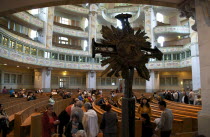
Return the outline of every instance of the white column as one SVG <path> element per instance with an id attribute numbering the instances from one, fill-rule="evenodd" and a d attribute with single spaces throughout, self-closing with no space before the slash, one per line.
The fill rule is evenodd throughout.
<path id="1" fill-rule="evenodd" d="M 150 92 L 148 93 L 154 92 L 158 90 L 159 90 L 159 84 L 160 86 L 159 77 L 159 73 L 156 71 L 151 70 L 150 73 L 150 77 L 149 81 L 146 81 L 146 92 Z"/>
<path id="2" fill-rule="evenodd" d="M 40 11 L 39 18 L 44 21 L 44 28 L 38 32 L 38 40 L 43 43 L 46 47 L 47 48 L 51 48 L 52 46 L 53 31 L 54 15 L 54 7 L 49 7 L 45 8 L 41 8 Z"/>
<path id="3" fill-rule="evenodd" d="M 50 92 L 51 90 L 51 72 L 52 68 L 43 68 L 41 69 L 35 69 L 34 72 L 35 72 L 34 79 L 34 88 L 37 89 L 42 88 L 44 92 Z"/>
<path id="4" fill-rule="evenodd" d="M 153 48 L 155 45 L 156 39 L 154 33 L 154 29 L 157 25 L 157 23 L 156 16 L 154 11 L 153 6 L 147 6 L 144 8 L 145 18 L 145 30 L 146 34 L 149 38 L 148 42 L 149 41 L 150 41 Z"/>
<path id="5" fill-rule="evenodd" d="M 91 50 L 92 46 L 91 46 L 92 44 L 92 39 L 94 38 L 96 42 L 97 28 L 98 23 L 97 20 L 97 10 L 98 8 L 96 4 L 92 4 L 90 5 L 89 20 L 89 25 L 88 23 L 89 27 L 89 32 L 88 45 L 89 53 L 92 53 L 92 48 Z"/>
<path id="6" fill-rule="evenodd" d="M 191 26 L 195 24 L 195 19 L 194 21 L 191 17 L 189 20 L 190 27 L 190 31 L 191 47 L 191 53 L 192 69 L 192 76 L 193 90 L 199 90 L 201 88 L 200 75 L 200 66 L 199 53 L 198 38 L 198 33 L 196 31 L 192 30 Z"/>
<path id="7" fill-rule="evenodd" d="M 197 43 L 193 43 L 191 46 L 191 54 L 192 58 L 191 56 L 192 66 L 192 82 L 193 90 L 199 90 L 201 87 L 200 71 L 200 67 L 199 52 L 199 48 Z"/>
<path id="8" fill-rule="evenodd" d="M 209 122 L 210 124 L 210 101 L 209 96 L 210 98 L 210 61 L 209 46 L 210 40 L 209 35 L 210 37 L 210 24 L 208 24 L 207 20 L 209 20 L 209 16 L 207 14 L 205 17 L 204 12 L 205 14 L 208 9 L 206 9 L 205 5 L 201 6 L 201 2 L 205 2 L 204 1 L 196 0 L 195 6 L 196 8 L 196 19 L 197 23 L 198 39 L 199 46 L 200 68 L 201 86 L 202 106 L 202 111 L 199 112 L 198 117 L 198 130 L 199 134 L 205 135 L 206 137 L 210 137 Z"/>
<path id="9" fill-rule="evenodd" d="M 94 71 L 89 71 L 86 75 L 86 88 L 89 89 L 96 89 L 96 72 Z"/>

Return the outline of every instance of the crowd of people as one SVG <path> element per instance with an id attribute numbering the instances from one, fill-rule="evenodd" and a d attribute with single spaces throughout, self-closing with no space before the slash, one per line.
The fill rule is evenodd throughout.
<path id="1" fill-rule="evenodd" d="M 57 134 L 62 137 L 63 133 L 66 137 L 97 137 L 98 133 L 103 132 L 103 137 L 116 137 L 118 132 L 117 125 L 118 121 L 117 114 L 111 111 L 112 106 L 119 107 L 114 105 L 117 104 L 114 99 L 116 95 L 115 92 L 110 92 L 110 97 L 104 98 L 102 90 L 94 91 L 82 90 L 78 89 L 78 97 L 73 99 L 73 102 L 68 106 L 58 115 L 53 111 L 55 102 L 53 95 L 57 94 L 62 96 L 65 100 L 65 95 L 68 99 L 72 93 L 61 90 L 52 91 L 49 99 L 49 103 L 46 107 L 46 111 L 43 113 L 42 122 L 42 137 L 50 137 L 53 135 Z M 160 131 L 161 137 L 170 137 L 172 129 L 172 125 L 174 117 L 172 111 L 168 109 L 165 101 L 159 101 L 159 108 L 162 112 L 161 113 L 160 118 L 156 118 L 154 122 L 156 126 L 153 125 L 150 118 L 152 115 L 149 99 L 142 94 L 139 100 L 135 95 L 133 97 L 136 101 L 136 103 L 139 103 L 138 112 L 140 114 L 142 123 L 142 137 L 150 137 L 155 136 L 157 131 Z M 171 100 L 177 102 L 182 102 L 188 104 L 194 104 L 198 105 L 198 99 L 200 99 L 200 103 L 201 105 L 201 100 L 199 96 L 195 97 L 197 95 L 192 91 L 188 92 L 170 91 L 164 91 L 161 96 L 165 99 Z M 0 103 L 0 131 L 2 131 L 4 137 L 5 137 L 8 129 L 8 117 L 3 109 L 3 105 Z M 98 117 L 96 111 L 92 107 L 93 101 L 106 112 L 102 115 L 102 121 L 98 125 Z M 29 92 L 26 97 L 29 99 L 33 98 L 34 93 Z M 40 88 L 36 93 L 41 93 L 43 92 Z M 158 98 L 158 94 L 154 94 L 153 97 Z M 8 92 L 14 94 L 16 91 L 10 91 Z M 100 97 L 96 101 L 96 96 Z M 120 99 L 122 100 L 123 94 Z M 57 131 L 57 126 L 58 128 L 58 134 Z"/>
<path id="2" fill-rule="evenodd" d="M 183 92 L 176 90 L 178 91 L 167 90 L 165 91 L 161 93 L 160 92 L 160 96 L 161 96 L 165 99 L 177 102 L 179 102 L 187 104 L 198 105 L 202 105 L 201 95 L 195 93 L 194 91 L 190 90 L 190 92 L 183 91 Z"/>
<path id="3" fill-rule="evenodd" d="M 97 136 L 99 132 L 98 119 L 97 113 L 92 108 L 92 107 L 91 103 L 87 102 L 83 104 L 84 103 L 77 98 L 76 98 L 72 104 L 71 104 L 57 116 L 53 110 L 53 105 L 50 104 L 47 106 L 47 110 L 44 114 L 42 118 L 42 123 L 43 127 L 42 134 L 43 137 L 50 137 L 54 134 L 56 133 L 56 128 L 58 125 L 58 133 L 60 137 L 62 137 L 63 133 L 67 137 L 95 137 Z M 83 136 L 80 135 L 83 134 Z"/>

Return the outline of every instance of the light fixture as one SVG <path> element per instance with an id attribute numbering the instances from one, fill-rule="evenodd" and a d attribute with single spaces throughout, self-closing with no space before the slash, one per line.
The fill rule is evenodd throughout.
<path id="1" fill-rule="evenodd" d="M 27 67 L 27 69 L 30 69 L 30 67 Z"/>
<path id="2" fill-rule="evenodd" d="M 6 64 L 5 64 L 3 65 L 8 65 Z"/>
<path id="3" fill-rule="evenodd" d="M 18 65 L 17 67 L 19 67 Z"/>
<path id="4" fill-rule="evenodd" d="M 182 80 L 180 84 L 183 85 L 183 81 Z"/>

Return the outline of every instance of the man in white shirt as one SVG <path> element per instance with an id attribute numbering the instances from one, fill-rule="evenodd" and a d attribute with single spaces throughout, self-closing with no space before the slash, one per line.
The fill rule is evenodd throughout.
<path id="1" fill-rule="evenodd" d="M 159 104 L 160 111 L 161 109 L 163 112 L 161 114 L 160 122 L 158 122 L 157 127 L 156 131 L 157 130 L 160 130 L 161 132 L 161 137 L 170 137 L 171 132 L 172 130 L 172 126 L 174 117 L 171 110 L 167 108 L 166 107 L 166 102 L 164 101 L 160 101 Z"/>
<path id="2" fill-rule="evenodd" d="M 174 94 L 173 95 L 175 103 L 176 102 L 180 101 L 179 100 L 179 96 L 177 91 L 176 90 Z"/>
<path id="3" fill-rule="evenodd" d="M 97 136 L 99 132 L 98 121 L 98 117 L 96 112 L 92 109 L 91 110 L 91 105 L 90 103 L 86 103 L 85 102 L 84 107 L 86 111 L 84 114 L 82 123 L 83 123 L 84 130 L 86 131 L 88 137 L 95 137 Z"/>

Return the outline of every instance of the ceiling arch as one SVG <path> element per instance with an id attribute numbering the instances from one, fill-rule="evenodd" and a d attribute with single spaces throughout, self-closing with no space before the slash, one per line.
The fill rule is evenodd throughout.
<path id="1" fill-rule="evenodd" d="M 22 11 L 35 8 L 47 7 L 61 5 L 75 4 L 90 3 L 127 3 L 144 4 L 160 6 L 173 7 L 175 8 L 185 0 L 1 0 L 0 9 L 0 16 L 4 16 L 7 14 L 11 14 L 13 13 Z"/>

